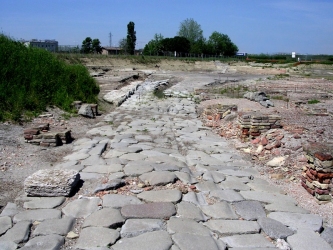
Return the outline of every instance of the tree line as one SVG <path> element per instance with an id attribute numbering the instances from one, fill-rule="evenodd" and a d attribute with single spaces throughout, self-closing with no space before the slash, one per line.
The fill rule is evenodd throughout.
<path id="1" fill-rule="evenodd" d="M 221 56 L 232 56 L 236 54 L 238 50 L 238 48 L 231 40 L 228 35 L 215 31 L 206 39 L 203 35 L 203 31 L 200 25 L 193 18 L 189 18 L 180 23 L 180 26 L 176 36 L 171 38 L 166 38 L 161 34 L 155 34 L 153 39 L 146 44 L 143 50 L 143 55 L 164 55 L 171 52 L 179 54 L 181 53 L 185 54 L 189 53 L 196 54 L 207 54 Z M 127 37 L 120 40 L 119 42 L 119 46 L 123 53 L 133 55 L 135 51 L 136 37 L 135 25 L 132 21 L 127 24 Z M 99 39 L 92 39 L 88 36 L 82 43 L 81 53 L 102 53 L 102 48 Z"/>

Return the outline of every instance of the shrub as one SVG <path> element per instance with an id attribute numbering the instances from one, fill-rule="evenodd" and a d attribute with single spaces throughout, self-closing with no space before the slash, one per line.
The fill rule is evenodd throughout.
<path id="1" fill-rule="evenodd" d="M 20 43 L 12 40 L 4 35 L 0 35 L 0 120 L 8 119 L 19 120 L 22 114 L 27 111 L 32 111 L 36 113 L 43 111 L 49 105 L 55 105 L 69 112 L 71 103 L 75 100 L 79 100 L 90 103 L 96 103 L 99 89 L 95 81 L 89 74 L 86 68 L 81 65 L 69 65 L 58 59 L 48 51 L 36 48 L 27 47 Z"/>
<path id="2" fill-rule="evenodd" d="M 309 100 L 308 103 L 309 104 L 315 104 L 320 103 L 320 101 L 315 99 L 311 99 L 313 100 Z"/>

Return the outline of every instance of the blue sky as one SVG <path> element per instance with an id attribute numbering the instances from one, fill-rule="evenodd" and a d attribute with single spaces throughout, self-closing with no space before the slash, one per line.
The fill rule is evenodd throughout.
<path id="1" fill-rule="evenodd" d="M 137 38 L 137 48 L 143 48 L 146 43 L 153 38 L 155 33 L 160 33 L 165 37 L 176 37 L 181 22 L 188 18 L 192 18 L 201 26 L 204 36 L 207 38 L 215 31 L 228 35 L 242 52 L 255 53 L 277 53 L 281 52 L 290 53 L 294 51 L 298 53 L 319 54 L 333 54 L 333 0 L 193 0 L 51 0 L 0 0 L 0 32 L 17 39 L 57 39 L 60 45 L 78 45 L 87 37 L 98 38 L 104 46 L 109 46 L 109 33 L 112 32 L 112 46 L 118 46 L 119 40 L 127 36 L 127 25 L 130 21 L 134 21 Z"/>

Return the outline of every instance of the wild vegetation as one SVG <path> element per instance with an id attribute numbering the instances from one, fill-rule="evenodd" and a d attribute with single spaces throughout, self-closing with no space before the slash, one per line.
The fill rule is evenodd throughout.
<path id="1" fill-rule="evenodd" d="M 41 49 L 27 47 L 22 44 L 3 35 L 0 35 L 0 121 L 9 119 L 19 121 L 23 115 L 33 115 L 45 110 L 48 105 L 54 105 L 68 111 L 71 109 L 71 103 L 75 100 L 80 100 L 84 102 L 93 103 L 97 102 L 97 95 L 99 92 L 99 88 L 96 84 L 95 80 L 90 76 L 87 70 L 83 65 L 75 64 L 70 65 L 59 59 L 49 52 Z"/>

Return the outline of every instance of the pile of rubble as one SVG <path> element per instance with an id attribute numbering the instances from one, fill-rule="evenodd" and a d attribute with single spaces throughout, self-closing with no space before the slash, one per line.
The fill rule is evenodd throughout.
<path id="1" fill-rule="evenodd" d="M 303 147 L 306 154 L 308 161 L 308 165 L 304 166 L 301 178 L 301 184 L 311 195 L 315 196 L 319 203 L 327 202 L 331 200 L 330 192 L 332 188 L 331 180 L 333 177 L 333 148 L 326 144 L 318 143 L 310 143 Z"/>
<path id="2" fill-rule="evenodd" d="M 233 104 L 229 105 L 215 104 L 217 105 L 210 105 L 205 108 L 202 112 L 202 117 L 205 121 L 205 126 L 212 127 L 216 127 L 220 126 L 220 123 L 221 119 L 229 120 L 228 117 L 232 116 L 234 119 L 235 113 L 238 110 L 237 105 Z"/>
<path id="3" fill-rule="evenodd" d="M 264 92 L 246 92 L 243 97 L 252 101 L 255 101 L 259 103 L 263 106 L 267 108 L 272 107 L 274 107 L 274 105 L 273 103 L 267 96 Z"/>

